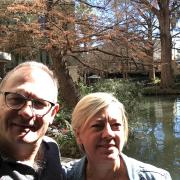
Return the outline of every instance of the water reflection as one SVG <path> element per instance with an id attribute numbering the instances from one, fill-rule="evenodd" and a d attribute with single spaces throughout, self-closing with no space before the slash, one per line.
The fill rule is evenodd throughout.
<path id="1" fill-rule="evenodd" d="M 140 110 L 137 116 L 130 120 L 132 124 L 137 123 L 135 130 L 135 136 L 133 140 L 128 142 L 128 147 L 126 151 L 126 154 L 142 161 L 150 163 L 168 170 L 171 174 L 173 180 L 179 180 L 180 175 L 180 97 L 146 97 L 143 102 L 140 103 Z"/>
<path id="2" fill-rule="evenodd" d="M 164 145 L 165 135 L 163 129 L 163 123 L 161 122 L 162 123 L 157 123 L 156 127 L 154 129 L 154 134 L 156 141 L 156 145 L 159 150 L 163 150 L 164 149 Z"/>
<path id="3" fill-rule="evenodd" d="M 174 125 L 173 126 L 174 134 L 176 138 L 180 138 L 180 98 L 178 97 L 176 102 L 174 106 L 174 108 L 176 116 L 174 118 L 174 123 L 173 121 Z"/>

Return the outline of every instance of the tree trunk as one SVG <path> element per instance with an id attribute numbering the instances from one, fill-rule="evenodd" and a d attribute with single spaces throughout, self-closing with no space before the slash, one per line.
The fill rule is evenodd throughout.
<path id="1" fill-rule="evenodd" d="M 149 57 L 150 58 L 148 62 L 149 62 L 149 81 L 151 82 L 155 81 L 155 70 L 154 66 L 153 53 L 153 45 L 152 38 L 149 38 L 149 40 L 151 44 L 149 50 L 148 49 L 147 53 Z"/>
<path id="2" fill-rule="evenodd" d="M 163 4 L 162 8 L 160 11 L 159 22 L 160 26 L 160 30 L 161 48 L 161 88 L 169 88 L 173 87 L 174 83 L 173 72 L 171 63 L 172 59 L 172 52 L 171 45 L 172 43 L 170 31 L 170 24 L 169 11 L 168 4 Z"/>
<path id="3" fill-rule="evenodd" d="M 79 100 L 80 94 L 78 86 L 73 82 L 72 78 L 69 74 L 69 72 L 66 66 L 66 64 L 64 60 L 63 61 L 63 57 L 60 52 L 56 53 L 55 52 L 51 53 L 52 60 L 53 62 L 53 66 L 56 74 L 58 78 L 58 81 L 60 86 L 59 91 L 60 91 L 59 95 L 63 100 L 64 101 L 66 106 L 70 108 L 72 108 L 76 105 Z"/>
<path id="4" fill-rule="evenodd" d="M 152 63 L 149 67 L 149 77 L 148 77 L 150 82 L 156 81 L 155 80 L 155 69 L 153 64 Z M 153 60 L 150 62 L 153 63 Z"/>
<path id="5" fill-rule="evenodd" d="M 150 45 L 148 46 L 150 46 L 148 51 L 147 52 L 148 55 L 150 59 L 150 63 L 148 64 L 150 64 L 149 69 L 149 81 L 151 82 L 155 81 L 155 70 L 154 66 L 153 53 L 154 49 L 153 49 L 154 47 L 152 35 L 153 33 L 153 28 L 152 21 L 153 19 L 151 14 L 150 18 L 147 19 L 148 31 L 148 40 Z"/>
<path id="6" fill-rule="evenodd" d="M 173 71 L 171 63 L 172 59 L 172 52 L 171 45 L 172 43 L 170 31 L 170 12 L 169 7 L 170 1 L 168 0 L 162 0 L 156 1 L 159 7 L 159 9 L 156 9 L 152 4 L 151 5 L 152 1 L 144 0 L 140 0 L 139 2 L 143 3 L 146 7 L 150 9 L 157 17 L 159 22 L 161 45 L 161 84 L 161 88 L 170 88 L 174 86 L 174 82 Z"/>

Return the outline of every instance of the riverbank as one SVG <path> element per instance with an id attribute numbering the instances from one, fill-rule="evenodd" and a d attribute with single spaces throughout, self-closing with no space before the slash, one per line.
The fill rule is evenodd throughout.
<path id="1" fill-rule="evenodd" d="M 142 91 L 142 94 L 146 96 L 147 95 L 153 95 L 151 96 L 156 95 L 180 95 L 180 84 L 177 84 L 173 87 L 175 88 L 171 88 L 163 89 L 159 86 L 152 86 L 144 87 Z"/>

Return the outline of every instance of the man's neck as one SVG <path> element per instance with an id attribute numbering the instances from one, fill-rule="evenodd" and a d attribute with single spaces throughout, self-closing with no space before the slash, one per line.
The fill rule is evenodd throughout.
<path id="1" fill-rule="evenodd" d="M 41 143 L 40 146 L 36 147 L 33 151 L 30 151 L 33 153 L 29 154 L 28 158 L 24 159 L 25 160 L 19 161 L 22 163 L 30 166 L 37 170 L 42 166 L 44 161 L 45 147 L 43 143 Z"/>
<path id="2" fill-rule="evenodd" d="M 42 159 L 44 155 L 44 148 L 42 144 L 42 141 L 40 141 L 33 144 L 23 143 L 18 143 L 14 145 L 9 146 L 9 145 L 2 143 L 0 145 L 0 150 L 3 156 L 4 156 L 9 159 L 21 162 L 21 163 L 26 164 L 32 167 L 33 167 L 34 163 L 40 159 Z"/>

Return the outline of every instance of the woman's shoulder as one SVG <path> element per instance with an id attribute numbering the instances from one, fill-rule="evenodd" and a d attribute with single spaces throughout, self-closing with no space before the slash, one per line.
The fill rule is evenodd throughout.
<path id="1" fill-rule="evenodd" d="M 62 163 L 62 166 L 66 174 L 67 180 L 83 180 L 85 175 L 85 168 L 86 158 L 84 157 L 80 159 L 72 160 L 66 163 Z"/>
<path id="2" fill-rule="evenodd" d="M 83 165 L 83 160 L 81 159 L 73 159 L 75 160 L 71 160 L 68 162 L 62 162 L 62 165 L 69 171 L 76 170 L 77 167 L 78 169 L 81 165 L 82 163 Z"/>
<path id="3" fill-rule="evenodd" d="M 134 179 L 134 177 L 138 175 L 142 180 L 143 180 L 143 178 L 147 180 L 153 179 L 157 180 L 161 179 L 162 180 L 170 180 L 172 179 L 168 171 L 167 171 L 163 169 L 147 163 L 142 162 L 133 158 L 127 156 L 123 154 L 122 157 L 126 165 L 128 172 L 129 176 L 133 178 L 132 179 Z"/>

